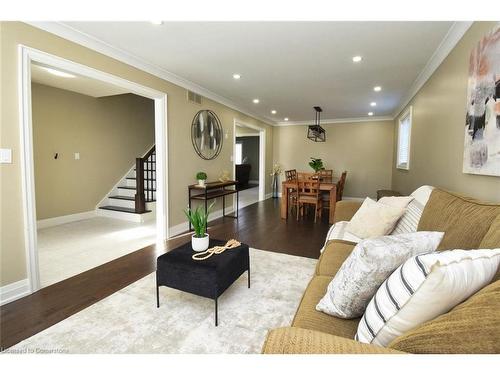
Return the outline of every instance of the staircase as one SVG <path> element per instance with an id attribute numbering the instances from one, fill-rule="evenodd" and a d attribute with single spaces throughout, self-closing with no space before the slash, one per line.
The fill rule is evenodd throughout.
<path id="1" fill-rule="evenodd" d="M 156 186 L 156 159 L 155 146 L 142 157 L 136 159 L 135 166 L 126 174 L 99 205 L 97 212 L 98 215 L 137 222 L 144 222 L 155 218 Z"/>

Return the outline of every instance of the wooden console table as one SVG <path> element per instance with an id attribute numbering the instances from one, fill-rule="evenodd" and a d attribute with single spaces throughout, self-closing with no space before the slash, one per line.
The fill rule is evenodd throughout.
<path id="1" fill-rule="evenodd" d="M 188 195 L 189 207 L 191 210 L 192 204 L 192 200 L 199 200 L 204 201 L 205 213 L 207 210 L 208 204 L 208 200 L 222 197 L 222 203 L 223 217 L 230 217 L 238 219 L 239 197 L 239 193 L 236 187 L 238 181 L 228 181 L 224 182 L 217 181 L 206 183 L 204 187 L 194 184 L 188 186 Z M 236 194 L 236 215 L 225 215 L 225 196 L 235 194 Z M 191 224 L 189 221 L 189 232 L 192 228 Z M 228 188 L 233 187 L 235 188 Z"/>

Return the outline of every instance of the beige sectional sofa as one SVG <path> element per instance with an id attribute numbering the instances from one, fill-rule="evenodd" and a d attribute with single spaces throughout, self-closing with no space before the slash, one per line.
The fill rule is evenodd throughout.
<path id="1" fill-rule="evenodd" d="M 490 284 L 450 311 L 416 328 L 395 340 L 386 348 L 354 341 L 359 319 L 343 320 L 315 310 L 315 306 L 324 295 L 329 283 L 354 247 L 354 243 L 341 240 L 332 240 L 327 243 L 317 264 L 316 271 L 303 296 L 290 327 L 277 328 L 269 332 L 263 348 L 263 353 L 276 354 L 336 353 L 340 354 L 353 353 L 367 354 L 392 353 L 500 353 L 500 271 Z M 500 204 L 485 203 L 436 188 L 432 192 L 418 225 L 418 230 L 444 231 L 445 235 L 438 250 L 457 249 L 500 248 Z M 339 201 L 336 206 L 335 221 L 348 221 L 360 206 L 361 202 L 347 201 Z"/>

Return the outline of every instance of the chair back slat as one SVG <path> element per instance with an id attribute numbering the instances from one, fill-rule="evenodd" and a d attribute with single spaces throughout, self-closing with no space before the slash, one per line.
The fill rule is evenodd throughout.
<path id="1" fill-rule="evenodd" d="M 300 197 L 301 195 L 305 196 L 309 196 L 318 197 L 320 192 L 319 186 L 320 184 L 319 180 L 315 179 L 301 179 L 297 180 L 297 188 L 299 196 Z"/>
<path id="2" fill-rule="evenodd" d="M 331 169 L 327 170 L 321 170 L 317 173 L 319 174 L 320 178 L 330 178 L 330 180 L 333 176 L 333 170 Z"/>
<path id="3" fill-rule="evenodd" d="M 337 193 L 337 201 L 338 201 L 342 200 L 344 188 L 346 180 L 347 171 L 344 171 L 341 176 L 338 186 Z"/>
<path id="4" fill-rule="evenodd" d="M 297 173 L 296 169 L 291 169 L 293 170 L 287 170 L 285 171 L 285 175 L 286 181 L 293 181 L 297 180 Z"/>

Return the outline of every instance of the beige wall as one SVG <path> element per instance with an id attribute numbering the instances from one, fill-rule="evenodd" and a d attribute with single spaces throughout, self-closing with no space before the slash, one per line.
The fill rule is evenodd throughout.
<path id="1" fill-rule="evenodd" d="M 273 136 L 271 127 L 251 117 L 205 98 L 202 106 L 187 102 L 185 89 L 113 59 L 66 40 L 19 22 L 2 22 L 0 27 L 1 79 L 1 108 L 0 147 L 13 149 L 13 163 L 0 165 L 0 199 L 2 204 L 0 230 L 1 231 L 0 250 L 1 263 L 0 268 L 0 285 L 4 285 L 26 278 L 26 269 L 20 155 L 20 139 L 17 66 L 18 60 L 18 44 L 23 44 L 97 69 L 138 83 L 168 94 L 168 123 L 169 213 L 170 227 L 185 221 L 182 210 L 187 205 L 186 192 L 187 185 L 194 182 L 195 173 L 199 170 L 206 170 L 210 179 L 216 179 L 222 170 L 232 171 L 231 156 L 232 152 L 233 122 L 234 118 L 266 129 L 266 178 L 270 174 L 272 166 L 272 148 Z M 224 140 L 223 148 L 218 158 L 212 161 L 206 161 L 199 158 L 192 147 L 190 136 L 190 124 L 196 112 L 201 109 L 210 109 L 217 113 L 227 136 Z M 269 191 L 270 185 L 266 182 L 266 190 Z"/>
<path id="2" fill-rule="evenodd" d="M 306 138 L 307 126 L 288 126 L 275 128 L 273 138 L 274 161 L 281 164 L 284 169 L 296 169 L 300 171 L 313 171 L 308 164 L 310 157 L 322 158 L 326 169 L 333 169 L 335 175 L 339 176 L 343 170 L 348 171 L 344 195 L 350 197 L 376 197 L 376 190 L 391 187 L 391 168 L 393 157 L 393 121 L 383 121 L 381 122 L 365 122 L 324 125 L 326 132 L 326 143 L 316 143 Z"/>
<path id="3" fill-rule="evenodd" d="M 129 170 L 137 158 L 145 154 L 155 142 L 154 127 L 154 104 L 153 100 L 130 94 L 96 98 L 39 84 L 32 84 L 32 114 L 37 220 L 93 210 L 100 201 L 110 190 Z M 75 160 L 74 152 L 80 153 L 80 160 Z M 58 152 L 58 159 L 53 157 Z"/>
<path id="4" fill-rule="evenodd" d="M 422 88 L 415 96 L 410 103 L 413 107 L 413 120 L 411 142 L 410 171 L 396 170 L 394 161 L 393 168 L 393 188 L 405 194 L 409 193 L 419 186 L 426 184 L 437 186 L 467 194 L 476 198 L 500 202 L 500 177 L 472 175 L 462 173 L 462 168 L 466 106 L 466 95 L 469 59 L 470 52 L 481 38 L 494 27 L 495 22 L 475 22 L 453 50 Z M 397 140 L 397 118 L 395 124 L 395 140 Z"/>

